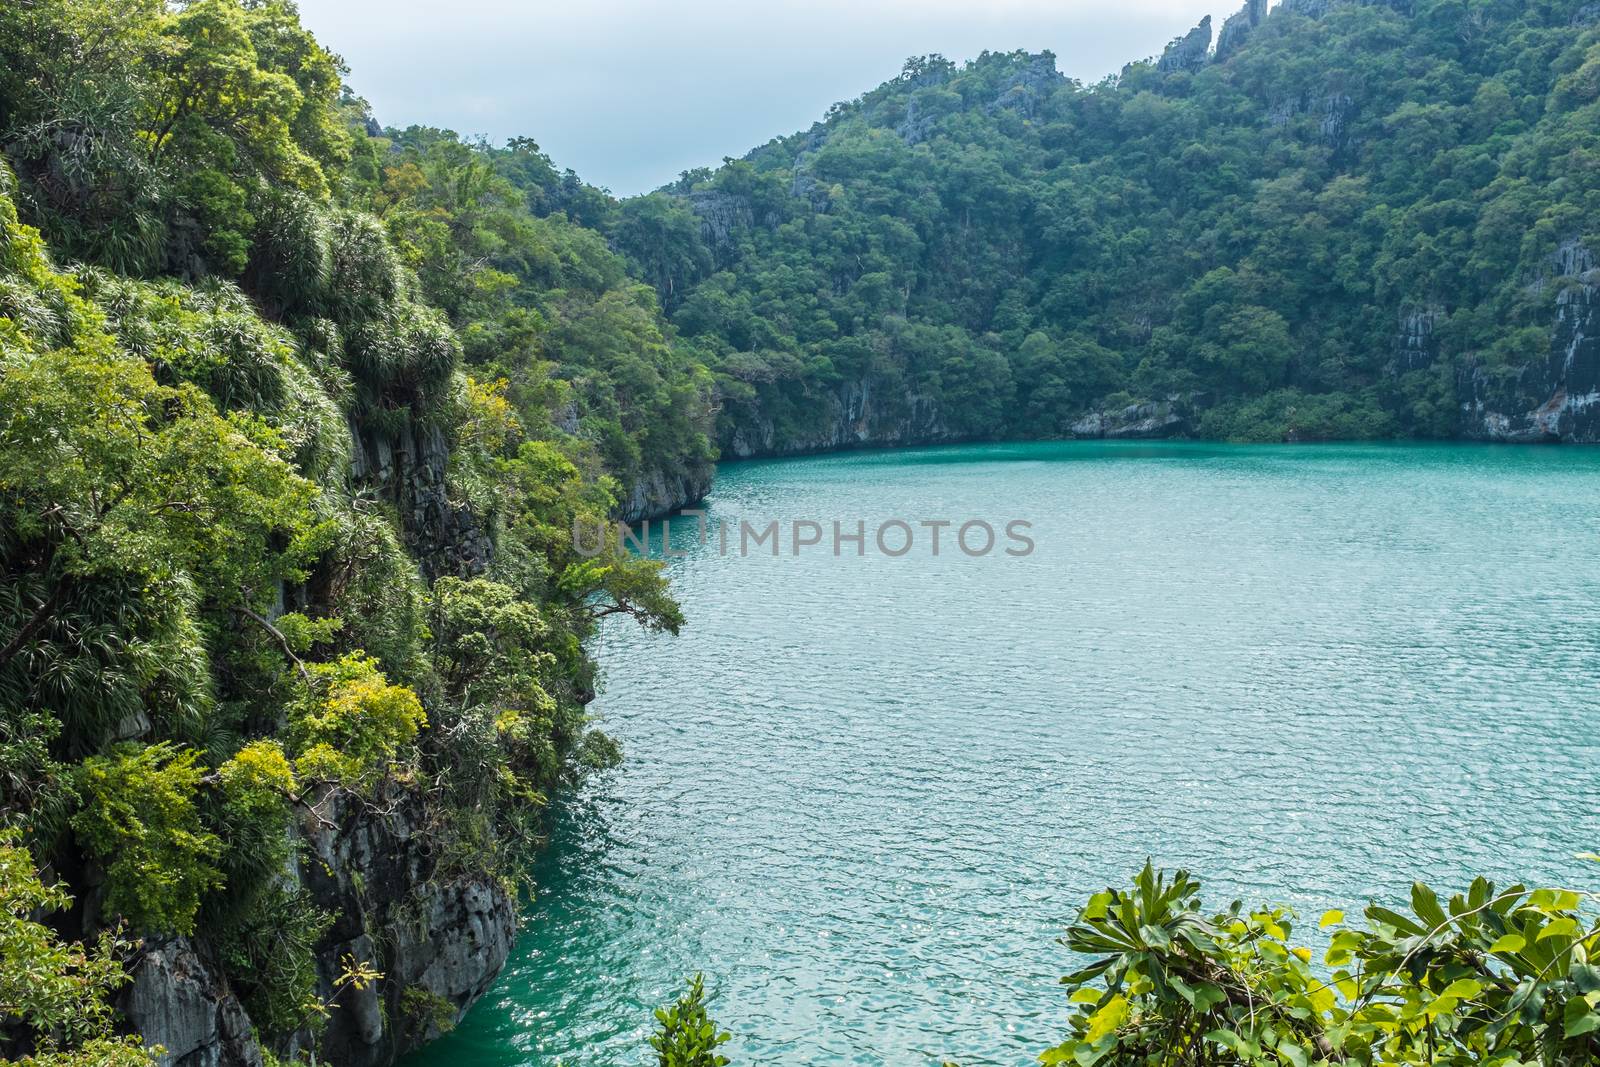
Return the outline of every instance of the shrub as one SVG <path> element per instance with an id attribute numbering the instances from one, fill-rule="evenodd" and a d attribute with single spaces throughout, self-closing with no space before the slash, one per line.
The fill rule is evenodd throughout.
<path id="1" fill-rule="evenodd" d="M 34 919 L 38 913 L 64 909 L 72 902 L 60 886 L 44 886 L 16 829 L 0 829 L 0 1033 L 13 1033 L 18 1026 L 27 1026 L 37 1038 L 36 1058 L 25 1063 L 95 1067 L 142 1067 L 154 1060 L 138 1037 L 110 1037 L 113 1013 L 107 996 L 128 981 L 116 955 L 127 947 L 108 933 L 91 949 L 79 942 L 62 942 L 50 928 Z"/>
<path id="2" fill-rule="evenodd" d="M 196 764 L 197 753 L 164 742 L 146 746 L 123 745 L 107 755 L 91 757 L 82 764 L 78 783 L 86 804 L 71 822 L 86 852 L 106 867 L 106 911 L 126 918 L 136 930 L 190 934 L 203 895 L 223 884 L 216 862 L 223 849 L 220 840 L 202 826 L 195 801 L 202 775 Z"/>
<path id="3" fill-rule="evenodd" d="M 1063 940 L 1069 949 L 1096 958 L 1064 980 L 1074 1007 L 1069 1038 L 1040 1057 L 1045 1064 L 1187 1067 L 1192 1064 L 1303 1067 L 1334 1063 L 1369 1065 L 1578 1065 L 1600 1061 L 1600 970 L 1589 962 L 1600 927 L 1581 923 L 1579 893 L 1514 886 L 1502 892 L 1482 878 L 1446 904 L 1420 882 L 1412 888 L 1412 916 L 1374 905 L 1366 908 L 1367 929 L 1346 927 L 1342 912 L 1326 912 L 1319 925 L 1333 931 L 1321 968 L 1313 967 L 1311 950 L 1291 944 L 1294 916 L 1283 909 L 1243 909 L 1239 902 L 1209 917 L 1200 910 L 1199 883 L 1181 870 L 1169 881 L 1146 865 L 1130 891 L 1110 889 L 1093 896 Z"/>
<path id="4" fill-rule="evenodd" d="M 657 1031 L 650 1039 L 650 1046 L 655 1050 L 659 1067 L 723 1067 L 731 1061 L 716 1051 L 719 1046 L 731 1039 L 731 1034 L 720 1031 L 706 1009 L 703 976 L 698 974 L 688 982 L 689 989 L 673 1006 L 656 1009 Z"/>
<path id="5" fill-rule="evenodd" d="M 218 825 L 227 842 L 224 864 L 236 889 L 249 889 L 252 880 L 239 877 L 270 875 L 282 868 L 288 856 L 290 816 L 289 794 L 296 788 L 294 774 L 279 742 L 261 739 L 244 746 L 218 769 L 222 806 Z"/>
<path id="6" fill-rule="evenodd" d="M 402 747 L 413 742 L 427 720 L 421 702 L 410 688 L 390 684 L 378 668 L 376 661 L 357 652 L 330 663 L 311 666 L 313 684 L 290 719 L 290 737 L 302 774 L 351 782 L 362 779 L 395 759 Z"/>
<path id="7" fill-rule="evenodd" d="M 333 916 L 315 906 L 306 891 L 274 882 L 257 895 L 247 911 L 221 931 L 217 942 L 231 980 L 240 993 L 252 1022 L 266 1034 L 279 1036 L 309 1025 L 318 1026 L 326 1016 L 318 994 L 319 976 L 314 948 L 333 922 Z"/>

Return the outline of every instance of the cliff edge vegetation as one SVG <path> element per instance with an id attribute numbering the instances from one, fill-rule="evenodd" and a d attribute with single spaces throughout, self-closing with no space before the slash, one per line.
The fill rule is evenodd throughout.
<path id="1" fill-rule="evenodd" d="M 705 478 L 707 376 L 672 350 L 652 292 L 630 279 L 601 237 L 558 214 L 540 215 L 453 136 L 384 133 L 345 88 L 341 62 L 304 31 L 290 3 L 41 0 L 0 8 L 0 633 L 1 1056 L 50 1063 L 134 1062 L 145 1057 L 136 1032 L 170 1064 L 258 1064 L 273 1057 L 381 1065 L 452 1024 L 498 973 L 514 937 L 517 889 L 554 791 L 618 753 L 586 716 L 596 671 L 583 646 L 601 616 L 621 614 L 666 631 L 682 622 L 655 566 L 608 550 L 579 557 L 570 530 L 628 512 L 640 485 Z"/>

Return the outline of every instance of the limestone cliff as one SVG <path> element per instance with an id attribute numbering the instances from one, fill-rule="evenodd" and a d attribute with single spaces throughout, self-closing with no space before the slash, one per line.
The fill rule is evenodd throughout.
<path id="1" fill-rule="evenodd" d="M 1531 283 L 1538 292 L 1554 292 L 1552 326 L 1548 352 L 1544 360 L 1521 366 L 1503 367 L 1470 360 L 1458 370 L 1458 382 L 1463 436 L 1475 439 L 1515 442 L 1554 441 L 1600 443 L 1600 274 L 1593 252 L 1575 239 L 1564 242 L 1551 261 L 1549 273 Z"/>
<path id="2" fill-rule="evenodd" d="M 1267 11 L 1267 0 L 1247 0 L 1245 6 L 1238 12 L 1226 19 L 1218 35 L 1214 58 L 1219 62 L 1224 61 L 1242 47 L 1254 29 L 1259 26 Z"/>
<path id="3" fill-rule="evenodd" d="M 1157 70 L 1163 72 L 1196 72 L 1205 66 L 1208 61 L 1212 37 L 1211 18 L 1208 14 L 1186 35 L 1171 42 L 1157 62 Z"/>
<path id="4" fill-rule="evenodd" d="M 647 472 L 632 481 L 614 516 L 621 522 L 635 523 L 664 516 L 699 503 L 710 491 L 715 467 L 708 463 L 686 471 L 668 472 L 659 469 Z"/>
<path id="5" fill-rule="evenodd" d="M 283 875 L 308 889 L 314 903 L 335 918 L 317 951 L 318 996 L 332 1007 L 316 1046 L 320 1059 L 350 1067 L 381 1067 L 439 1035 L 439 1027 L 456 1021 L 487 989 L 508 957 L 516 929 L 515 903 L 501 884 L 479 876 L 441 872 L 426 843 L 426 804 L 419 793 L 391 788 L 387 794 L 361 801 L 342 796 L 324 796 L 299 830 L 307 859 Z M 121 997 L 121 1010 L 146 1041 L 166 1048 L 162 1063 L 182 1067 L 260 1067 L 263 1060 L 255 1029 L 242 1002 L 226 982 L 203 932 L 193 937 L 147 942 L 128 969 L 134 978 Z M 335 989 L 349 961 L 374 966 L 384 979 L 363 989 Z M 301 1033 L 275 1052 L 285 1056 L 310 1045 L 310 1034 Z"/>
<path id="6" fill-rule="evenodd" d="M 314 1045 L 318 1059 L 347 1067 L 385 1067 L 454 1024 L 488 988 L 508 958 L 517 925 L 516 903 L 505 885 L 479 870 L 445 868 L 431 843 L 430 825 L 441 816 L 422 787 L 387 782 L 371 797 L 324 789 L 306 799 L 290 864 L 278 877 L 302 889 L 333 922 L 316 946 L 317 996 L 332 1009 Z M 120 1009 L 146 1041 L 166 1048 L 161 1067 L 261 1067 L 263 1060 L 256 1029 L 237 991 L 230 987 L 204 929 L 189 937 L 147 940 L 127 966 L 133 979 L 120 998 Z M 447 484 L 450 450 L 441 432 L 412 425 L 395 434 L 379 434 L 353 425 L 352 481 L 391 502 L 401 516 L 405 537 L 422 570 L 430 575 L 478 575 L 489 563 L 495 546 L 469 507 L 451 499 Z M 340 976 L 351 962 L 371 966 L 384 977 L 362 989 L 340 986 Z M 286 1056 L 312 1047 L 312 1034 L 301 1031 L 273 1052 Z"/>
<path id="7" fill-rule="evenodd" d="M 813 398 L 800 419 L 782 421 L 758 407 L 742 409 L 724 432 L 721 451 L 724 458 L 746 458 L 820 452 L 865 447 L 939 443 L 959 440 L 927 397 L 902 391 L 887 395 L 884 388 L 867 380 L 851 382 Z"/>
<path id="8" fill-rule="evenodd" d="M 1076 438 L 1105 439 L 1155 439 L 1186 436 L 1194 430 L 1194 417 L 1199 406 L 1197 397 L 1174 396 L 1158 401 L 1147 401 L 1090 411 L 1071 426 L 1072 436 Z"/>

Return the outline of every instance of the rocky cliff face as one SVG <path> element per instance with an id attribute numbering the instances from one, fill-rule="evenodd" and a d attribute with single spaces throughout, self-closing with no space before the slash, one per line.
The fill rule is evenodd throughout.
<path id="1" fill-rule="evenodd" d="M 508 958 L 516 930 L 515 904 L 502 885 L 484 878 L 443 872 L 427 846 L 427 808 L 421 794 L 394 786 L 374 798 L 326 795 L 300 827 L 307 860 L 284 874 L 307 889 L 316 905 L 335 918 L 316 952 L 319 997 L 333 1008 L 315 1046 L 321 1059 L 347 1067 L 381 1067 L 439 1035 L 441 1025 L 452 1025 L 488 988 Z M 263 1067 L 262 1051 L 245 1007 L 223 977 L 202 934 L 146 943 L 128 968 L 133 978 L 121 997 L 120 1009 L 147 1042 L 164 1046 L 163 1067 Z M 361 989 L 339 988 L 341 975 L 350 961 L 375 967 L 384 978 Z M 285 1056 L 311 1046 L 311 1035 L 302 1032 L 274 1051 Z"/>
<path id="2" fill-rule="evenodd" d="M 1555 441 L 1585 443 L 1600 443 L 1600 275 L 1593 252 L 1574 239 L 1563 244 L 1551 261 L 1549 274 L 1534 280 L 1533 288 L 1554 291 L 1554 317 L 1548 354 L 1544 361 L 1520 367 L 1497 367 L 1471 362 L 1458 372 L 1462 435 L 1473 439 L 1514 442 Z"/>
<path id="3" fill-rule="evenodd" d="M 1171 42 L 1157 62 L 1157 70 L 1163 72 L 1186 71 L 1192 73 L 1204 67 L 1208 61 L 1212 37 L 1211 18 L 1208 14 L 1188 34 Z"/>
<path id="4" fill-rule="evenodd" d="M 224 984 L 219 970 L 201 954 L 207 950 L 186 937 L 145 943 L 138 958 L 127 967 L 133 979 L 122 995 L 119 1008 L 149 1044 L 160 1044 L 166 1051 L 161 1064 L 179 1067 L 262 1067 L 263 1059 L 249 1019 L 240 1001 Z"/>
<path id="5" fill-rule="evenodd" d="M 716 190 L 697 190 L 689 194 L 690 207 L 699 220 L 702 239 L 714 255 L 718 269 L 724 269 L 733 261 L 737 234 L 756 225 L 755 213 L 748 198 Z"/>
<path id="6" fill-rule="evenodd" d="M 396 786 L 371 801 L 342 795 L 326 801 L 320 820 L 307 828 L 308 861 L 302 865 L 302 880 L 318 905 L 337 917 L 317 954 L 323 997 L 330 997 L 347 959 L 370 964 L 384 974 L 384 981 L 340 994 L 319 1043 L 322 1058 L 347 1067 L 381 1067 L 438 1035 L 440 1023 L 453 1024 L 488 988 L 508 958 L 516 928 L 515 904 L 503 886 L 482 876 L 441 871 L 427 843 L 428 809 L 421 795 Z"/>
<path id="7" fill-rule="evenodd" d="M 1403 373 L 1424 368 L 1432 363 L 1435 357 L 1434 332 L 1437 325 L 1445 315 L 1445 309 L 1437 304 L 1431 303 L 1424 306 L 1410 308 L 1401 313 L 1394 354 L 1396 373 Z"/>
<path id="8" fill-rule="evenodd" d="M 659 470 L 647 473 L 634 481 L 617 510 L 616 517 L 620 522 L 633 523 L 658 518 L 687 507 L 691 507 L 703 500 L 711 488 L 715 467 L 709 463 L 702 467 L 679 473 L 668 473 Z"/>
<path id="9" fill-rule="evenodd" d="M 1218 35 L 1215 53 L 1215 59 L 1220 62 L 1225 60 L 1243 46 L 1253 30 L 1259 26 L 1267 11 L 1267 0 L 1247 0 L 1245 6 L 1238 12 L 1226 19 Z"/>
<path id="10" fill-rule="evenodd" d="M 1046 52 L 1031 57 L 1028 65 L 1008 79 L 984 109 L 992 113 L 1001 110 L 1014 111 L 1030 119 L 1037 117 L 1042 104 L 1065 78 L 1056 68 L 1056 59 L 1053 53 Z"/>
<path id="11" fill-rule="evenodd" d="M 955 443 L 967 438 L 950 430 L 933 402 L 917 396 L 896 397 L 889 414 L 875 399 L 873 389 L 866 383 L 857 381 L 827 396 L 825 403 L 828 416 L 798 433 L 784 434 L 771 419 L 758 415 L 741 422 L 723 443 L 722 454 L 728 458 L 755 458 L 835 451 L 862 448 Z M 1200 393 L 1098 408 L 1086 413 L 1071 426 L 1071 437 L 1091 439 L 1154 439 L 1185 436 L 1193 433 L 1205 399 Z"/>
<path id="12" fill-rule="evenodd" d="M 318 1059 L 345 1067 L 385 1067 L 458 1021 L 491 984 L 509 956 L 518 920 L 514 901 L 502 884 L 481 874 L 443 869 L 430 845 L 428 800 L 417 788 L 388 782 L 373 798 L 328 792 L 312 800 L 296 832 L 302 847 L 282 879 L 303 888 L 333 922 L 315 950 L 319 999 L 333 1007 L 315 1045 Z M 146 941 L 127 966 L 133 979 L 120 996 L 120 1010 L 147 1042 L 166 1048 L 161 1067 L 263 1067 L 262 1049 L 245 1005 L 227 982 L 203 930 L 193 937 Z M 494 545 L 471 509 L 450 499 L 446 479 L 450 456 L 447 440 L 437 430 L 410 428 L 392 437 L 353 426 L 352 478 L 396 503 L 413 553 L 429 576 L 480 574 L 490 561 Z M 350 962 L 370 965 L 384 977 L 362 989 L 341 986 L 340 977 Z M 287 1056 L 312 1047 L 312 1034 L 303 1031 L 272 1051 Z M 652 494 L 636 490 L 636 498 L 649 502 Z"/>
<path id="13" fill-rule="evenodd" d="M 445 575 L 469 576 L 483 573 L 493 553 L 493 543 L 469 507 L 450 498 L 447 483 L 450 450 L 442 432 L 436 426 L 420 427 L 414 421 L 398 434 L 374 432 L 358 425 L 352 417 L 350 426 L 354 447 L 351 459 L 352 481 L 384 491 L 399 508 L 410 550 L 417 556 L 430 579 Z"/>
<path id="14" fill-rule="evenodd" d="M 1095 439 L 1154 439 L 1184 436 L 1193 431 L 1198 398 L 1175 396 L 1162 400 L 1149 401 L 1089 412 L 1071 426 L 1072 437 Z"/>
<path id="15" fill-rule="evenodd" d="M 806 420 L 803 429 L 786 432 L 770 417 L 758 410 L 741 420 L 722 442 L 722 456 L 729 458 L 790 455 L 865 447 L 940 443 L 958 440 L 929 399 L 910 392 L 885 399 L 880 388 L 869 381 L 850 382 L 817 399 L 818 414 Z"/>

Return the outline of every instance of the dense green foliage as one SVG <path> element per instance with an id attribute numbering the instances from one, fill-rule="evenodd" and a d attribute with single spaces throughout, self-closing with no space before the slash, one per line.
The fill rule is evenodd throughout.
<path id="1" fill-rule="evenodd" d="M 1063 940 L 1069 948 L 1097 959 L 1063 980 L 1074 1006 L 1069 1039 L 1040 1057 L 1044 1063 L 1180 1066 L 1204 1064 L 1298 1067 L 1336 1063 L 1367 1065 L 1543 1065 L 1553 1067 L 1593 1063 L 1600 1054 L 1600 968 L 1591 963 L 1600 928 L 1578 912 L 1585 895 L 1564 890 L 1497 887 L 1481 878 L 1446 903 L 1420 882 L 1412 890 L 1412 915 L 1369 905 L 1366 928 L 1347 926 L 1340 912 L 1328 912 L 1319 922 L 1330 938 L 1319 967 L 1309 949 L 1292 945 L 1293 917 L 1282 909 L 1243 909 L 1238 902 L 1212 917 L 1201 911 L 1197 882 L 1181 871 L 1169 881 L 1146 866 L 1131 889 L 1096 893 Z"/>
<path id="2" fill-rule="evenodd" d="M 71 900 L 62 887 L 43 885 L 35 871 L 31 855 L 19 843 L 16 829 L 0 830 L 0 1027 L 27 1026 L 43 1036 L 35 1057 L 22 1061 L 42 1067 L 138 1067 L 150 1061 L 138 1040 L 109 1036 L 111 1009 L 106 996 L 127 981 L 116 954 L 126 946 L 108 930 L 91 949 L 78 942 L 63 942 L 50 928 L 34 920 L 37 913 L 65 908 Z"/>
<path id="3" fill-rule="evenodd" d="M 1050 54 L 988 54 L 961 67 L 935 56 L 909 61 L 899 78 L 831 111 L 824 122 L 618 209 L 609 230 L 719 377 L 724 441 L 759 416 L 773 421 L 778 447 L 813 439 L 841 389 L 867 384 L 885 422 L 978 437 L 1066 435 L 1084 412 L 1179 395 L 1205 411 L 1197 432 L 1231 438 L 1445 436 L 1456 433 L 1459 373 L 1509 374 L 1548 355 L 1556 298 L 1553 257 L 1565 241 L 1595 247 L 1600 206 L 1600 30 L 1575 20 L 1579 0 L 1418 0 L 1414 5 L 1334 3 L 1317 19 L 1280 7 L 1224 58 L 1174 70 L 1142 62 L 1095 86 L 1059 78 Z M 1399 351 L 1406 316 L 1426 320 L 1438 362 L 1415 366 Z M 917 402 L 934 404 L 940 424 L 918 417 Z"/>
<path id="4" fill-rule="evenodd" d="M 543 158 L 531 144 L 496 153 L 432 131 L 380 137 L 342 83 L 342 64 L 307 33 L 284 0 L 195 0 L 189 3 L 41 0 L 0 7 L 0 575 L 0 820 L 6 880 L 7 972 L 39 976 L 39 997 L 4 996 L 0 1050 L 44 1059 L 81 1047 L 111 1063 L 137 1045 L 86 1046 L 112 1019 L 103 999 L 120 975 L 111 954 L 57 943 L 28 913 L 66 907 L 64 891 L 29 888 L 35 865 L 63 871 L 85 907 L 59 920 L 93 938 L 121 923 L 136 937 L 191 934 L 204 940 L 266 1042 L 315 1033 L 333 991 L 378 979 L 375 972 L 320 973 L 317 952 L 337 916 L 318 906 L 296 875 L 308 834 L 379 795 L 416 804 L 433 879 L 520 880 L 552 791 L 587 768 L 615 761 L 616 746 L 587 726 L 595 671 L 582 646 L 601 616 L 619 612 L 668 631 L 682 623 L 654 564 L 620 554 L 577 555 L 570 530 L 603 522 L 639 478 L 706 466 L 709 378 L 675 349 L 650 289 L 630 280 L 602 237 L 554 212 L 537 191 Z M 96 1005 L 72 1019 L 50 981 Z"/>
<path id="5" fill-rule="evenodd" d="M 519 412 L 537 411 L 540 421 L 553 412 L 562 427 L 594 446 L 584 463 L 630 485 L 653 472 L 705 474 L 713 457 L 707 432 L 711 378 L 692 355 L 673 344 L 651 289 L 628 276 L 625 264 L 600 234 L 569 217 L 566 210 L 602 214 L 610 200 L 573 179 L 563 183 L 534 143 L 522 138 L 503 148 L 461 141 L 447 131 L 413 127 L 372 142 L 386 151 L 381 175 L 359 189 L 359 199 L 383 220 L 406 264 L 416 270 L 425 295 L 459 327 L 466 363 L 482 382 L 505 381 L 505 393 Z"/>

